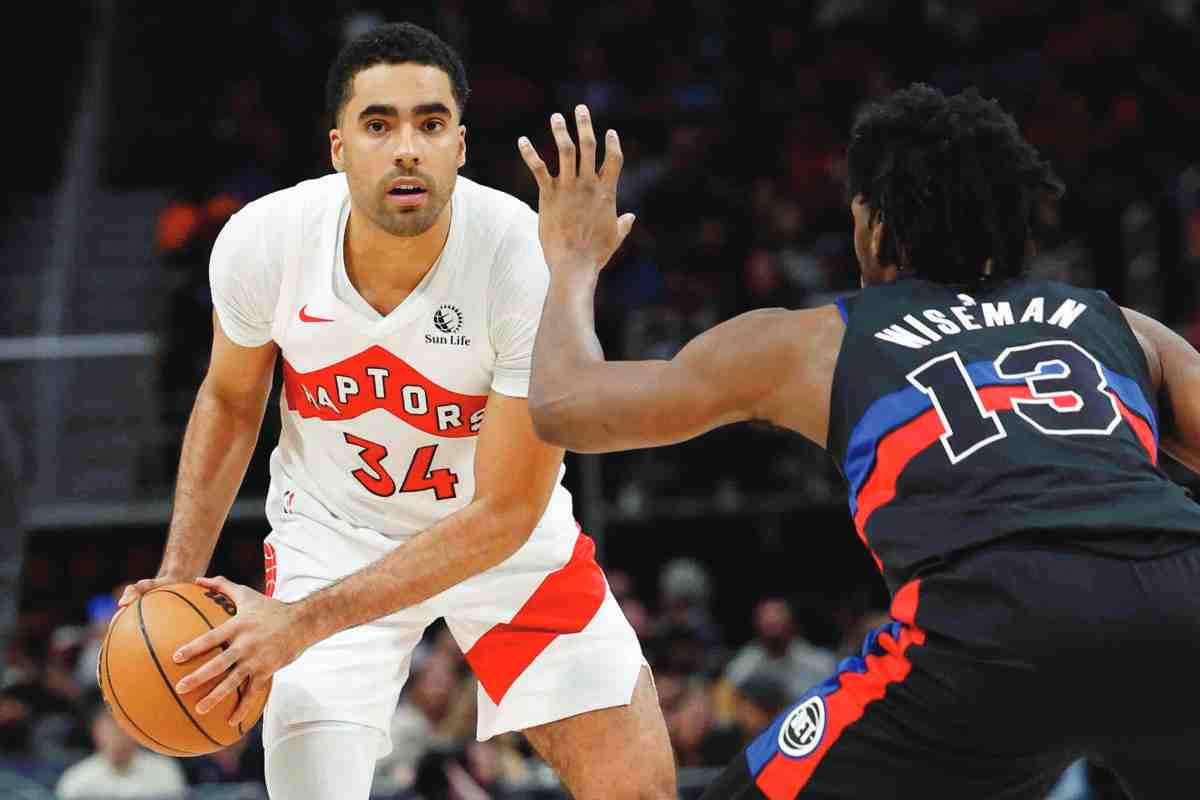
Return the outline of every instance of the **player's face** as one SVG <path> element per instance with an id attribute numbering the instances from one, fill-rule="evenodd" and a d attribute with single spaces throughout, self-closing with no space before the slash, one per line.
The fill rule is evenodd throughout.
<path id="1" fill-rule="evenodd" d="M 465 163 L 465 127 L 459 124 L 460 111 L 453 96 L 449 76 L 437 67 L 406 63 L 376 65 L 358 72 L 353 81 L 353 92 L 339 118 L 339 127 L 330 132 L 331 154 L 335 168 L 346 174 L 355 210 L 364 213 L 379 227 L 393 235 L 411 237 L 428 231 L 448 208 L 459 168 Z"/>
<path id="2" fill-rule="evenodd" d="M 865 287 L 895 280 L 897 269 L 893 266 L 884 266 L 879 261 L 880 246 L 882 241 L 883 221 L 877 216 L 873 221 L 871 210 L 860 193 L 852 200 L 850 208 L 854 226 L 854 249 L 860 268 L 861 284 Z"/>

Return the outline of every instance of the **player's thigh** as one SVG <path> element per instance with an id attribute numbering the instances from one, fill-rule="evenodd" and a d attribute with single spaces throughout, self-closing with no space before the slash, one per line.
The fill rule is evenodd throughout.
<path id="1" fill-rule="evenodd" d="M 268 748 L 308 725 L 325 722 L 353 723 L 380 731 L 379 756 L 390 751 L 390 720 L 401 690 L 407 678 L 413 651 L 431 620 L 419 606 L 337 633 L 311 646 L 294 661 L 276 673 L 264 715 L 264 746 Z M 278 545 L 275 597 L 291 603 L 329 584 L 330 580 L 310 577 L 315 570 L 284 545 Z"/>
<path id="2" fill-rule="evenodd" d="M 644 666 L 629 704 L 587 712 L 527 729 L 523 732 L 534 748 L 555 771 L 576 800 L 595 798 L 675 798 L 676 784 L 673 757 L 664 720 L 648 667 Z"/>

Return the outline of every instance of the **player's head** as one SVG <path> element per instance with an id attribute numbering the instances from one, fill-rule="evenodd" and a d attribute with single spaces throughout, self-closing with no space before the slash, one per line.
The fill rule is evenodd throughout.
<path id="1" fill-rule="evenodd" d="M 944 283 L 968 283 L 987 276 L 1008 277 L 1019 275 L 1033 248 L 1032 226 L 1038 203 L 1062 193 L 1062 185 L 1049 165 L 1022 136 L 1014 119 L 994 101 L 984 99 L 974 88 L 950 97 L 927 85 L 915 84 L 863 109 L 854 124 L 848 149 L 848 194 L 855 227 L 855 248 L 865 285 L 887 281 L 900 272 Z"/>
<path id="2" fill-rule="evenodd" d="M 413 236 L 426 232 L 448 208 L 458 169 L 465 163 L 465 127 L 460 123 L 469 92 L 463 61 L 451 47 L 428 30 L 407 22 L 380 26 L 347 43 L 332 64 L 327 81 L 327 101 L 331 116 L 331 157 L 336 170 L 346 173 L 355 209 L 367 215 L 374 224 L 394 235 Z M 396 186 L 406 178 L 411 188 Z"/>

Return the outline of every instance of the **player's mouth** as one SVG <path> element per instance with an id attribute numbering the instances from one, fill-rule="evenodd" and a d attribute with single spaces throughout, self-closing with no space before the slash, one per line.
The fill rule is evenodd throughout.
<path id="1" fill-rule="evenodd" d="M 397 179 L 390 184 L 387 193 L 388 201 L 395 206 L 408 207 L 416 207 L 425 203 L 428 195 L 428 191 L 423 182 L 417 179 Z"/>

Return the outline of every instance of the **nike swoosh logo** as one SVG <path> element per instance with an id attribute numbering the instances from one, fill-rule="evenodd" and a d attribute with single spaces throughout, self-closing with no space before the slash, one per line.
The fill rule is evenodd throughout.
<path id="1" fill-rule="evenodd" d="M 306 313 L 307 303 L 299 311 L 299 319 L 303 322 L 332 322 L 332 319 L 322 318 L 311 316 Z"/>

